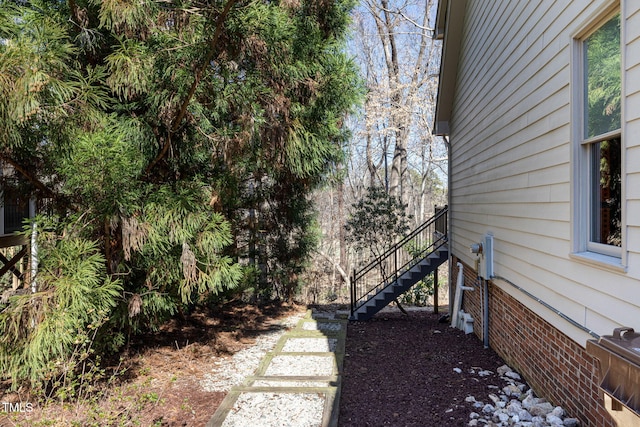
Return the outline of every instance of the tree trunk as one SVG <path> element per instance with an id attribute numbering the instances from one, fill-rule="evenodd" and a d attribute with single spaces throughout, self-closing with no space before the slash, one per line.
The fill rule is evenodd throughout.
<path id="1" fill-rule="evenodd" d="M 403 203 L 407 204 L 406 186 L 402 184 L 406 174 L 407 166 L 407 152 L 406 143 L 402 135 L 397 135 L 396 140 L 391 170 L 389 193 L 401 199 Z"/>
<path id="2" fill-rule="evenodd" d="M 342 181 L 338 185 L 338 217 L 340 220 L 340 224 L 338 233 L 339 237 L 340 259 L 339 265 L 340 265 L 343 271 L 349 271 L 349 263 L 347 249 L 346 237 L 346 233 L 344 227 L 342 223 L 343 218 L 345 218 L 344 213 L 344 185 Z M 341 272 L 341 276 L 344 284 L 349 285 L 349 280 L 348 275 L 345 276 Z"/>

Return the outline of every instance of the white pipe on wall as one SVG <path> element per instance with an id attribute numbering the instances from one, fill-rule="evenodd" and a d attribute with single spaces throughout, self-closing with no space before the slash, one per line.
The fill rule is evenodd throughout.
<path id="1" fill-rule="evenodd" d="M 462 263 L 458 262 L 457 264 L 458 268 L 458 273 L 455 291 L 454 304 L 453 311 L 451 317 L 451 327 L 457 327 L 459 313 L 461 309 L 462 303 L 463 291 L 468 290 L 474 290 L 474 287 L 468 287 L 464 286 L 464 269 Z"/>

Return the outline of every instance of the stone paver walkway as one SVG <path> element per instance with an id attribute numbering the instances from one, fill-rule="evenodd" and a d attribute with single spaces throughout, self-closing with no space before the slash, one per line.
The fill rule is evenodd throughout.
<path id="1" fill-rule="evenodd" d="M 342 366 L 344 355 L 348 312 L 316 312 L 309 309 L 306 315 L 296 326 L 281 337 L 274 349 L 265 356 L 253 376 L 247 377 L 242 385 L 232 388 L 208 423 L 206 427 L 275 427 L 279 426 L 298 427 L 336 427 L 338 420 Z"/>

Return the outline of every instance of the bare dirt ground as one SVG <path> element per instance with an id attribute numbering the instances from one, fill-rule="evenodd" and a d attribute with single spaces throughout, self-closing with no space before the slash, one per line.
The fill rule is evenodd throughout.
<path id="1" fill-rule="evenodd" d="M 166 427 L 189 426 L 198 427 L 206 425 L 227 393 L 204 391 L 199 382 L 205 374 L 214 371 L 220 360 L 252 345 L 259 334 L 269 329 L 280 319 L 306 310 L 306 306 L 285 304 L 260 307 L 242 304 L 229 304 L 206 313 L 200 312 L 188 316 L 181 321 L 173 320 L 162 327 L 158 333 L 137 337 L 123 357 L 123 362 L 116 375 L 112 375 L 89 395 L 82 398 L 76 403 L 59 402 L 54 399 L 37 399 L 27 390 L 7 391 L 7 384 L 0 384 L 0 426 L 161 426 Z M 14 411 L 2 413 L 4 403 L 12 404 Z M 113 372 L 116 366 L 109 366 L 105 372 Z"/>

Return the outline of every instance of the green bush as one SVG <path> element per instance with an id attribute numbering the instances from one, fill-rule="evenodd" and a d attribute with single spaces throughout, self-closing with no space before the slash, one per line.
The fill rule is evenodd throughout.
<path id="1" fill-rule="evenodd" d="M 85 363 L 89 360 L 100 337 L 99 331 L 106 323 L 122 292 L 121 283 L 105 275 L 105 260 L 96 243 L 72 236 L 67 236 L 63 239 L 57 239 L 47 232 L 40 234 L 39 256 L 42 260 L 37 277 L 37 292 L 12 296 L 0 313 L 0 373 L 12 379 L 14 388 L 22 381 L 27 380 L 34 385 L 52 387 L 59 390 L 73 388 L 79 371 L 87 372 Z M 66 395 L 73 394 L 67 390 Z"/>
<path id="2" fill-rule="evenodd" d="M 376 257 L 380 255 L 400 237 L 409 230 L 409 216 L 405 213 L 406 207 L 397 197 L 390 195 L 381 187 L 369 187 L 366 194 L 352 206 L 352 212 L 345 225 L 346 237 L 347 242 L 351 243 L 356 250 L 362 252 L 369 252 Z"/>
<path id="3" fill-rule="evenodd" d="M 434 295 L 434 283 L 433 276 L 429 275 L 417 283 L 409 290 L 402 295 L 400 299 L 401 303 L 409 305 L 420 306 L 427 306 L 430 298 Z"/>

